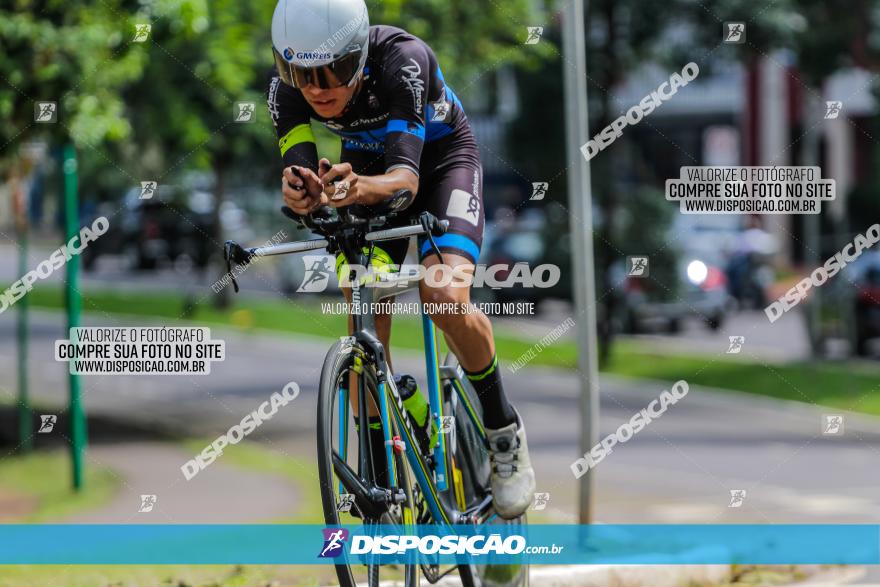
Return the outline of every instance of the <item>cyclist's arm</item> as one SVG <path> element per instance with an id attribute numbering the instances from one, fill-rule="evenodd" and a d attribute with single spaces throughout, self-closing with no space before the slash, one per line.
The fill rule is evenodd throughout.
<path id="1" fill-rule="evenodd" d="M 386 94 L 390 99 L 390 115 L 386 126 L 385 149 L 385 174 L 365 179 L 362 191 L 368 194 L 389 196 L 401 188 L 408 188 L 415 195 L 418 190 L 419 168 L 425 137 L 425 118 L 431 75 L 429 54 L 423 44 L 413 41 L 400 43 L 389 54 L 384 69 L 385 74 L 381 83 Z"/>
<path id="2" fill-rule="evenodd" d="M 386 173 L 383 154 L 372 151 L 360 150 L 349 146 L 343 141 L 340 157 L 340 163 L 329 168 L 323 175 L 325 181 L 349 180 L 354 182 L 355 189 L 350 191 L 349 195 L 354 197 L 344 201 L 334 202 L 330 205 L 343 206 L 357 202 L 366 205 L 372 205 L 380 202 L 401 189 L 407 189 L 414 193 L 418 187 L 418 177 L 410 171 L 398 169 Z M 325 185 L 325 194 L 330 198 L 334 192 L 334 185 Z M 323 166 L 326 160 L 319 161 L 319 168 L 323 170 L 328 168 Z"/>
<path id="3" fill-rule="evenodd" d="M 285 204 L 297 214 L 306 214 L 325 201 L 318 176 L 317 148 L 310 124 L 310 110 L 300 94 L 285 84 L 276 75 L 271 78 L 267 95 L 267 103 L 271 118 L 277 134 L 280 153 L 283 161 L 282 180 L 282 194 Z M 293 173 L 293 167 L 300 167 L 298 175 Z"/>
<path id="4" fill-rule="evenodd" d="M 310 124 L 309 110 L 302 97 L 292 88 L 281 82 L 280 77 L 274 76 L 270 82 L 267 97 L 267 102 L 271 118 L 277 134 L 279 148 L 285 170 L 293 165 L 309 169 L 318 174 L 318 160 L 315 140 Z"/>
<path id="5" fill-rule="evenodd" d="M 418 189 L 418 177 L 409 168 L 396 168 L 382 175 L 370 176 L 360 176 L 358 181 L 359 197 L 361 203 L 368 205 L 376 204 L 390 197 L 401 189 L 408 189 L 414 196 Z"/>
<path id="6" fill-rule="evenodd" d="M 331 195 L 334 189 L 327 180 L 337 178 L 355 183 L 357 187 L 349 192 L 350 198 L 330 203 L 337 206 L 347 205 L 353 200 L 369 205 L 383 201 L 401 189 L 408 189 L 415 197 L 419 187 L 419 166 L 425 138 L 425 116 L 430 78 L 430 59 L 425 46 L 416 41 L 400 43 L 386 55 L 386 61 L 381 69 L 380 89 L 389 98 L 389 119 L 386 125 L 384 152 L 384 173 L 372 175 L 361 175 L 347 163 L 336 164 L 329 173 L 322 174 L 325 184 L 325 193 Z"/>

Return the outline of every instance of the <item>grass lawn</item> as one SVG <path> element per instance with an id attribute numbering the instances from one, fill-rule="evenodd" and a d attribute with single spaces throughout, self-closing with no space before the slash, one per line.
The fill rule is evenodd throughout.
<path id="1" fill-rule="evenodd" d="M 704 385 L 825 405 L 831 407 L 880 415 L 880 369 L 876 368 L 818 361 L 777 365 L 700 355 L 662 353 L 637 341 L 619 341 L 615 346 L 612 359 L 603 371 L 623 376 L 673 381 L 684 378 L 693 385 Z M 246 330 L 265 329 L 293 334 L 304 334 L 334 338 L 345 332 L 346 317 L 339 315 L 323 315 L 320 310 L 320 300 L 236 299 L 235 310 L 220 313 L 207 303 L 198 306 L 185 318 L 199 323 L 231 326 Z M 114 315 L 119 314 L 147 316 L 154 318 L 182 319 L 183 297 L 177 293 L 96 290 L 86 292 L 83 307 L 86 312 Z M 562 339 L 539 352 L 529 364 L 568 368 L 576 366 L 577 350 L 574 341 Z M 499 358 L 506 363 L 514 362 L 536 342 L 509 328 L 497 326 L 496 343 Z M 417 317 L 401 316 L 396 318 L 392 340 L 396 348 L 422 349 L 421 327 Z M 29 294 L 33 307 L 60 308 L 63 302 L 62 291 L 58 286 L 40 285 Z"/>
<path id="2" fill-rule="evenodd" d="M 623 376 L 675 381 L 683 378 L 691 384 L 743 391 L 778 398 L 818 404 L 841 409 L 880 415 L 880 367 L 824 362 L 811 362 L 778 364 L 718 359 L 708 356 L 684 355 L 657 352 L 635 342 L 623 341 L 617 346 L 607 371 Z"/>
<path id="3" fill-rule="evenodd" d="M 86 463 L 85 470 L 85 491 L 76 494 L 71 488 L 71 462 L 68 454 L 62 450 L 50 452 L 36 452 L 23 456 L 10 456 L 0 460 L 0 500 L 9 504 L 7 511 L 13 512 L 11 517 L 4 517 L 3 522 L 36 523 L 61 519 L 65 516 L 99 507 L 110 499 L 116 491 L 119 481 L 111 470 Z M 4 576 L 0 570 L 0 579 Z M 0 580 L 0 587 L 5 584 Z"/>

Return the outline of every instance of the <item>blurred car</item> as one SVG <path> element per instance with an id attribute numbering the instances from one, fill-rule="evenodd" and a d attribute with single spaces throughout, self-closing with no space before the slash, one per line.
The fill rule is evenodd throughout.
<path id="1" fill-rule="evenodd" d="M 868 356 L 871 350 L 870 345 L 872 339 L 880 338 L 880 252 L 874 251 L 866 251 L 855 261 L 844 269 L 844 280 L 839 280 L 841 286 L 850 289 L 854 313 L 855 333 L 855 351 L 858 356 Z"/>
<path id="2" fill-rule="evenodd" d="M 86 272 L 94 270 L 100 256 L 121 251 L 124 243 L 123 232 L 113 220 L 119 210 L 119 204 L 114 202 L 103 202 L 94 207 L 81 209 L 80 218 L 82 226 L 91 226 L 98 217 L 106 217 L 110 222 L 107 232 L 98 239 L 92 242 L 82 251 L 81 258 L 83 268 Z"/>
<path id="3" fill-rule="evenodd" d="M 741 233 L 741 220 L 734 215 L 692 215 L 680 214 L 675 217 L 668 236 L 683 247 L 693 255 L 708 255 L 716 258 L 719 253 L 726 254 L 734 248 Z"/>
<path id="4" fill-rule="evenodd" d="M 649 277 L 628 277 L 625 258 L 613 264 L 604 280 L 597 278 L 598 296 L 604 303 L 599 305 L 612 307 L 612 327 L 618 331 L 633 333 L 661 325 L 671 332 L 679 332 L 683 319 L 695 316 L 701 318 L 710 329 L 720 329 L 733 306 L 724 269 L 723 253 L 735 239 L 739 229 L 736 219 L 727 218 L 706 220 L 692 217 L 683 219 L 679 217 L 662 240 L 679 246 L 654 246 L 656 250 L 649 254 Z M 506 279 L 516 263 L 527 263 L 531 269 L 546 263 L 559 267 L 561 275 L 559 282 L 548 288 L 514 286 L 494 289 L 484 288 L 498 301 L 520 300 L 538 302 L 548 298 L 571 299 L 573 286 L 569 235 L 560 228 L 567 224 L 567 217 L 563 223 L 548 221 L 541 210 L 527 209 L 512 223 L 493 230 L 491 239 L 480 258 L 481 263 L 506 265 L 507 269 L 494 274 L 499 281 Z"/>
<path id="5" fill-rule="evenodd" d="M 182 270 L 207 267 L 213 255 L 218 255 L 222 249 L 216 242 L 216 232 L 213 195 L 207 191 L 160 185 L 148 199 L 141 199 L 141 188 L 132 188 L 123 196 L 122 209 L 115 216 L 119 221 L 111 222 L 109 232 L 89 247 L 84 258 L 84 267 L 88 270 L 93 269 L 99 257 L 106 254 L 122 254 L 128 268 L 134 270 L 152 270 L 165 261 Z M 225 235 L 245 242 L 253 237 L 245 212 L 232 202 L 224 202 L 219 212 Z"/>
<path id="6" fill-rule="evenodd" d="M 868 353 L 868 343 L 875 338 L 880 338 L 880 253 L 876 252 L 862 254 L 863 262 L 856 268 L 856 275 L 853 276 L 856 284 L 855 308 L 856 328 L 856 354 L 865 357 Z"/>
<path id="7" fill-rule="evenodd" d="M 541 210 L 528 209 L 514 222 L 503 226 L 493 227 L 489 241 L 485 243 L 479 262 L 488 266 L 501 265 L 506 267 L 494 273 L 494 278 L 500 282 L 507 280 L 518 263 L 525 263 L 532 270 L 543 264 L 552 264 L 560 268 L 560 280 L 550 287 L 525 287 L 521 284 L 517 283 L 509 287 L 490 288 L 486 286 L 475 292 L 477 296 L 488 297 L 501 302 L 514 301 L 527 301 L 536 303 L 549 298 L 571 298 L 571 285 L 569 251 L 569 240 L 567 235 L 549 234 L 547 222 Z"/>
<path id="8" fill-rule="evenodd" d="M 705 254 L 698 255 L 686 253 L 673 259 L 671 267 L 663 267 L 663 262 L 658 266 L 656 257 L 649 257 L 648 277 L 629 277 L 625 259 L 614 264 L 611 269 L 610 282 L 621 286 L 617 289 L 618 300 L 615 313 L 616 328 L 627 333 L 639 333 L 652 326 L 665 326 L 669 333 L 679 333 L 683 319 L 690 317 L 699 317 L 711 330 L 717 330 L 723 325 L 731 306 L 731 299 L 727 290 L 727 279 L 717 259 Z"/>
<path id="9" fill-rule="evenodd" d="M 207 265 L 211 251 L 212 239 L 215 232 L 214 220 L 212 215 L 213 197 L 206 192 L 188 192 L 174 186 L 159 186 L 150 199 L 140 199 L 141 188 L 134 188 L 125 195 L 122 219 L 123 243 L 122 253 L 126 257 L 129 268 L 142 270 L 154 268 L 163 260 L 203 267 Z"/>

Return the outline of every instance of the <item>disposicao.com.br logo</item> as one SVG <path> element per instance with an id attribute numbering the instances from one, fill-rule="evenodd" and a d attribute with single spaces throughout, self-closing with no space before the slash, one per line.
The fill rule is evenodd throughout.
<path id="1" fill-rule="evenodd" d="M 412 535 L 385 534 L 359 535 L 341 535 L 339 529 L 324 529 L 324 543 L 318 558 L 337 557 L 343 552 L 345 543 L 349 541 L 348 555 L 457 555 L 469 557 L 499 555 L 542 554 L 560 554 L 565 546 L 550 545 L 546 546 L 527 546 L 525 536 L 514 534 L 503 535 L 498 533 L 461 535 L 461 534 L 438 535 L 434 534 Z"/>
<path id="2" fill-rule="evenodd" d="M 406 554 L 412 550 L 425 555 L 439 554 L 444 555 L 455 554 L 475 556 L 493 554 L 521 554 L 527 549 L 524 536 L 514 535 L 503 537 L 499 534 L 466 536 L 458 535 L 447 535 L 443 536 L 431 535 L 418 536 L 414 535 L 394 535 L 372 536 L 359 535 L 352 538 L 350 554 Z"/>
<path id="3" fill-rule="evenodd" d="M 323 531 L 323 545 L 318 558 L 335 558 L 344 552 L 344 545 L 349 536 L 349 532 L 347 529 L 331 528 L 325 528 Z"/>
<path id="4" fill-rule="evenodd" d="M 376 261 L 372 267 L 354 264 L 338 263 L 335 279 L 340 287 L 351 287 L 355 281 L 366 287 L 405 288 L 411 281 L 422 280 L 427 286 L 437 288 L 450 286 L 458 288 L 477 287 L 489 287 L 493 289 L 518 287 L 529 288 L 551 288 L 561 280 L 561 268 L 553 264 L 540 264 L 533 268 L 525 261 L 512 264 L 502 263 L 489 265 L 477 264 L 472 270 L 462 266 L 453 266 L 441 263 L 429 267 L 419 264 L 404 264 L 397 266 Z M 334 278 L 332 268 L 335 259 L 329 255 L 305 255 L 304 260 L 306 270 L 297 292 L 324 292 Z"/>

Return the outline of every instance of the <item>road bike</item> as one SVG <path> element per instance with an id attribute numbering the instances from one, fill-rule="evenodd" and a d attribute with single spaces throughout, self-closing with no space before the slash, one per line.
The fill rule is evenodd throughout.
<path id="1" fill-rule="evenodd" d="M 328 526 L 355 523 L 398 526 L 400 534 L 414 534 L 415 525 L 527 524 L 525 517 L 503 521 L 494 510 L 490 485 L 490 464 L 480 402 L 451 352 L 441 364 L 436 329 L 429 316 L 421 314 L 427 379 L 429 414 L 438 433 L 432 436 L 430 446 L 421 446 L 375 330 L 374 303 L 418 287 L 419 273 L 372 271 L 360 276 L 351 271 L 351 332 L 331 346 L 321 372 L 317 410 L 317 454 L 324 520 Z M 279 255 L 322 249 L 343 255 L 349 266 L 371 267 L 375 242 L 414 236 L 428 241 L 434 254 L 443 259 L 433 237 L 444 234 L 449 224 L 424 211 L 411 225 L 389 227 L 389 223 L 413 201 L 412 193 L 403 189 L 381 205 L 369 207 L 354 205 L 334 210 L 326 206 L 303 218 L 284 207 L 284 214 L 318 234 L 322 238 L 247 249 L 230 240 L 224 245 L 228 271 L 233 275 L 233 264 L 243 265 L 260 256 Z M 354 587 L 365 574 L 368 586 L 375 587 L 388 578 L 409 587 L 419 586 L 419 570 L 430 584 L 457 570 L 465 587 L 495 586 L 516 587 L 528 585 L 528 567 L 524 564 L 444 565 L 422 561 L 418 564 L 391 565 L 338 563 L 334 566 L 341 587 Z M 355 412 L 360 423 L 367 423 L 369 411 L 380 414 L 387 468 L 384 484 L 380 484 L 372 443 L 352 425 Z"/>

